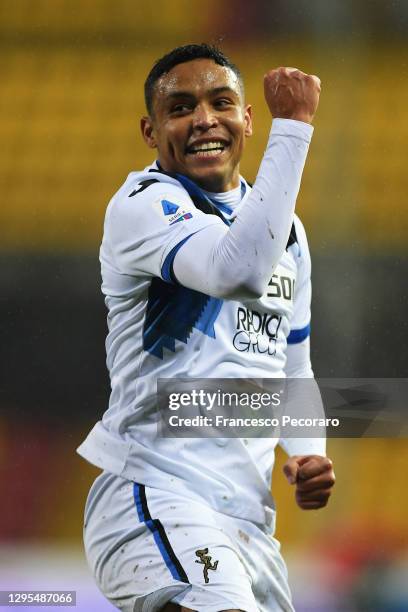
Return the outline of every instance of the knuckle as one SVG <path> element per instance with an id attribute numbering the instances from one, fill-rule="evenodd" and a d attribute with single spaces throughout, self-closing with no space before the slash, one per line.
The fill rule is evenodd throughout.
<path id="1" fill-rule="evenodd" d="M 281 67 L 277 69 L 277 78 L 282 79 L 288 79 L 290 72 L 288 68 L 284 67 Z"/>
<path id="2" fill-rule="evenodd" d="M 321 82 L 320 78 L 315 75 L 311 75 L 311 78 L 314 83 L 319 89 L 320 91 L 321 87 Z"/>

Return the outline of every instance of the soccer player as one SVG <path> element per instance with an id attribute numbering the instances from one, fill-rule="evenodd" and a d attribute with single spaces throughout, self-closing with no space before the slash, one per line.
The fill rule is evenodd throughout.
<path id="1" fill-rule="evenodd" d="M 270 491 L 275 446 L 278 442 L 290 456 L 284 469 L 301 509 L 318 509 L 326 504 L 335 480 L 330 459 L 326 458 L 324 439 L 208 438 L 158 437 L 155 411 L 157 378 L 248 378 L 313 377 L 309 353 L 310 307 L 310 261 L 305 231 L 294 210 L 320 92 L 320 79 L 293 68 L 277 68 L 264 76 L 265 100 L 274 119 L 265 153 L 252 189 L 238 171 L 247 136 L 252 134 L 251 106 L 246 103 L 240 70 L 218 49 L 204 44 L 178 47 L 155 63 L 145 83 L 147 114 L 140 122 L 145 143 L 157 152 L 157 161 L 140 172 L 132 172 L 108 205 L 101 251 L 102 287 L 108 311 L 107 361 L 112 389 L 108 410 L 79 448 L 80 454 L 103 471 L 92 486 L 86 506 L 84 536 L 87 557 L 100 589 L 113 604 L 123 611 L 273 612 L 293 610 L 285 566 L 274 533 L 275 510 Z"/>

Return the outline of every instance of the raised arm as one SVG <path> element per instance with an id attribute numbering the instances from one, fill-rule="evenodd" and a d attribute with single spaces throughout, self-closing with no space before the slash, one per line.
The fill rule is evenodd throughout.
<path id="1" fill-rule="evenodd" d="M 296 199 L 299 191 L 301 178 L 313 129 L 310 125 L 318 104 L 321 83 L 318 78 L 291 68 L 278 68 L 267 73 L 264 78 L 265 100 L 274 119 L 267 147 L 251 194 L 240 209 L 234 222 L 230 228 L 219 225 L 213 225 L 191 236 L 175 255 L 173 266 L 174 275 L 180 284 L 213 296 L 229 299 L 255 299 L 263 294 L 274 268 L 284 252 L 292 225 Z"/>

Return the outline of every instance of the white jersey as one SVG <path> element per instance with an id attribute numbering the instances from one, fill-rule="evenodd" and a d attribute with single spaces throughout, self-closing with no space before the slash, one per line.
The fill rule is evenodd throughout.
<path id="1" fill-rule="evenodd" d="M 155 163 L 143 171 L 131 173 L 108 206 L 100 255 L 102 270 L 102 289 L 108 310 L 107 364 L 110 373 L 112 390 L 108 409 L 77 451 L 98 467 L 133 481 L 159 489 L 174 490 L 193 499 L 203 500 L 221 512 L 261 522 L 265 521 L 265 508 L 274 507 L 269 491 L 276 439 L 167 439 L 158 437 L 156 424 L 149 416 L 156 403 L 157 378 L 264 378 L 285 377 L 286 345 L 303 342 L 309 337 L 311 292 L 309 251 L 303 226 L 296 216 L 288 245 L 271 277 L 267 290 L 261 299 L 245 303 L 214 298 L 178 285 L 172 271 L 173 259 L 188 237 L 212 224 L 230 223 L 235 214 L 234 207 L 221 202 L 201 205 L 192 188 L 161 171 Z M 309 444 L 309 451 L 324 454 L 324 441 L 314 441 L 316 446 Z M 241 194 L 243 203 L 252 188 L 241 178 Z"/>

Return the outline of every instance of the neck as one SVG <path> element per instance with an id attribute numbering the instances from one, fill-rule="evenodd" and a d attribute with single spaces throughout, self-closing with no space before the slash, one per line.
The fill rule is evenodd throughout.
<path id="1" fill-rule="evenodd" d="M 197 184 L 202 189 L 209 192 L 216 193 L 228 192 L 236 188 L 240 185 L 239 171 L 237 170 L 236 174 L 227 182 L 224 177 L 219 178 L 219 177 L 200 179 L 192 176 L 188 176 L 188 178 Z"/>
<path id="2" fill-rule="evenodd" d="M 240 184 L 239 166 L 235 168 L 232 176 L 228 177 L 224 175 L 220 176 L 204 177 L 198 177 L 191 174 L 179 172 L 176 170 L 169 170 L 157 159 L 157 164 L 160 169 L 171 174 L 181 174 L 196 184 L 200 188 L 208 192 L 217 193 L 227 192 L 237 188 Z"/>

